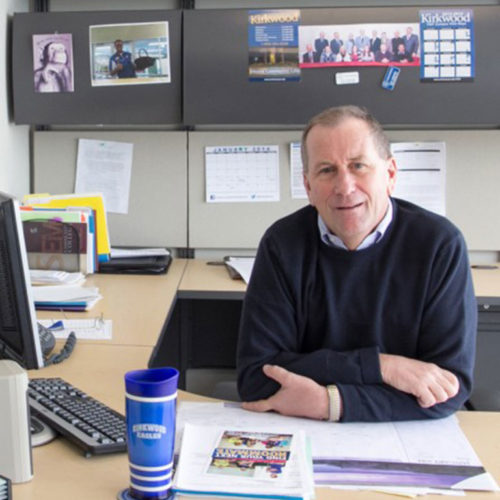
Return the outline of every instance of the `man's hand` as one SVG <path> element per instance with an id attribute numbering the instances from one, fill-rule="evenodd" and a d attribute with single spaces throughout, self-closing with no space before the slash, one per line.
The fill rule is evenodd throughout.
<path id="1" fill-rule="evenodd" d="M 414 395 L 421 407 L 426 408 L 430 407 L 438 403 L 444 402 L 458 393 L 459 387 L 459 383 L 457 377 L 449 371 L 441 368 L 435 364 L 422 361 L 401 356 L 386 354 L 380 354 L 380 363 L 382 378 L 385 383 L 401 391 Z"/>
<path id="2" fill-rule="evenodd" d="M 264 374 L 279 383 L 281 387 L 274 395 L 266 399 L 253 402 L 246 402 L 241 406 L 245 409 L 258 412 L 264 412 L 272 410 L 284 415 L 310 418 L 315 419 L 327 419 L 329 415 L 329 399 L 326 387 L 320 385 L 308 377 L 298 375 L 283 368 L 275 365 L 264 365 L 263 370 Z"/>

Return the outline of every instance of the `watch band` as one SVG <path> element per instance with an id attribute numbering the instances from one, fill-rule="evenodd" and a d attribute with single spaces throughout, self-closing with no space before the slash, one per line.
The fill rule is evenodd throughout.
<path id="1" fill-rule="evenodd" d="M 337 422 L 340 420 L 341 406 L 340 394 L 338 389 L 336 385 L 328 385 L 327 388 L 329 400 L 329 416 L 328 420 L 333 422 Z"/>

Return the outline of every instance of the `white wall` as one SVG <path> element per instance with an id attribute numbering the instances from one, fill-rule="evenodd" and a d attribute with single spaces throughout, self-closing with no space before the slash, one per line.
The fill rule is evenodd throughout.
<path id="1" fill-rule="evenodd" d="M 13 12 L 25 12 L 29 10 L 29 0 L 1 0 L 0 5 L 0 54 L 5 63 L 0 65 L 0 190 L 13 195 L 19 198 L 29 192 L 30 172 L 30 146 L 29 142 L 30 130 L 28 126 L 15 126 L 9 114 L 13 111 L 8 107 L 11 101 L 10 90 L 10 29 Z"/>

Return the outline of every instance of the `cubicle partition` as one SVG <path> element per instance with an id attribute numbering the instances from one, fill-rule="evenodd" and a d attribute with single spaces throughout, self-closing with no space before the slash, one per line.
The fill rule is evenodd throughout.
<path id="1" fill-rule="evenodd" d="M 242 9 L 188 10 L 184 14 L 184 39 L 190 42 L 184 44 L 184 123 L 189 125 L 210 124 L 303 124 L 313 115 L 329 106 L 351 103 L 368 107 L 383 124 L 410 127 L 431 126 L 498 126 L 500 106 L 497 89 L 500 76 L 500 66 L 494 62 L 498 60 L 497 30 L 500 23 L 500 6 L 474 6 L 475 76 L 473 82 L 459 81 L 421 82 L 418 67 L 403 67 L 393 92 L 383 89 L 381 85 L 387 67 L 327 67 L 318 69 L 302 68 L 300 81 L 281 81 L 259 82 L 250 81 L 248 75 L 249 58 L 248 35 L 249 12 Z M 300 26 L 317 26 L 318 34 L 326 26 L 352 24 L 383 23 L 419 23 L 419 7 L 387 6 L 389 7 L 309 8 L 300 9 Z M 359 71 L 359 83 L 354 85 L 335 85 L 335 73 L 346 71 Z M 331 41 L 332 33 L 327 31 L 326 38 Z"/>
<path id="2" fill-rule="evenodd" d="M 36 167 L 34 171 L 34 192 L 46 192 L 53 194 L 74 192 L 79 138 L 95 140 L 133 143 L 133 155 L 128 214 L 107 213 L 111 245 L 146 246 L 187 247 L 187 137 L 185 132 L 178 131 L 172 132 L 150 131 L 146 132 L 128 131 L 108 131 L 104 132 L 88 131 L 35 132 L 33 142 L 33 151 Z"/>
<path id="3" fill-rule="evenodd" d="M 150 124 L 180 124 L 182 120 L 181 36 L 182 32 L 182 12 L 178 10 L 162 10 L 85 12 L 18 13 L 14 15 L 12 38 L 12 73 L 15 123 L 20 124 L 47 125 L 101 124 L 106 125 L 125 124 L 129 125 Z M 92 84 L 95 68 L 91 59 L 97 55 L 91 49 L 89 31 L 91 26 L 113 26 L 108 35 L 95 38 L 96 45 L 105 41 L 111 45 L 116 38 L 126 38 L 127 31 L 122 28 L 134 24 L 136 37 L 149 37 L 148 33 L 140 34 L 140 24 L 167 22 L 168 28 L 166 64 L 169 68 L 169 82 L 139 85 L 140 77 L 135 84 L 103 86 Z M 67 48 L 68 56 L 74 67 L 70 68 L 74 82 L 71 89 L 61 92 L 48 91 L 40 92 L 35 91 L 34 72 L 48 56 L 46 49 L 41 55 L 34 51 L 33 36 L 53 35 L 53 39 L 69 44 L 68 40 L 55 35 L 71 35 L 71 48 Z M 142 48 L 141 55 L 147 55 Z M 106 56 L 104 64 L 108 61 Z"/>
<path id="4" fill-rule="evenodd" d="M 265 229 L 274 221 L 306 204 L 308 200 L 292 198 L 290 183 L 290 142 L 300 140 L 301 130 L 277 130 L 267 132 L 249 131 L 226 132 L 218 131 L 191 132 L 127 131 L 39 131 L 34 134 L 33 149 L 35 166 L 34 175 L 34 188 L 36 192 L 64 193 L 73 191 L 76 172 L 78 138 L 132 142 L 134 147 L 129 215 L 109 214 L 111 244 L 134 245 L 140 244 L 211 249 L 249 249 L 256 247 Z M 500 213 L 498 153 L 500 130 L 388 130 L 390 141 L 443 141 L 446 145 L 447 166 L 446 177 L 446 215 L 462 230 L 471 251 L 494 251 L 500 248 L 500 233 L 494 223 L 494 214 Z M 219 203 L 207 203 L 205 188 L 205 148 L 211 146 L 231 146 L 236 145 L 277 145 L 279 149 L 280 200 L 275 202 Z"/>

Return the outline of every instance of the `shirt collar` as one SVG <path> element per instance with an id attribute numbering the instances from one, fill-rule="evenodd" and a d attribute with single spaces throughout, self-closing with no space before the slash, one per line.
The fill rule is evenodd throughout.
<path id="1" fill-rule="evenodd" d="M 388 207 L 385 215 L 373 232 L 366 236 L 364 240 L 359 244 L 355 251 L 362 250 L 367 248 L 379 242 L 383 237 L 393 218 L 393 209 L 391 200 L 389 199 Z M 318 212 L 318 226 L 320 233 L 321 240 L 329 246 L 340 248 L 348 251 L 347 247 L 339 237 L 330 232 L 322 218 Z"/>

